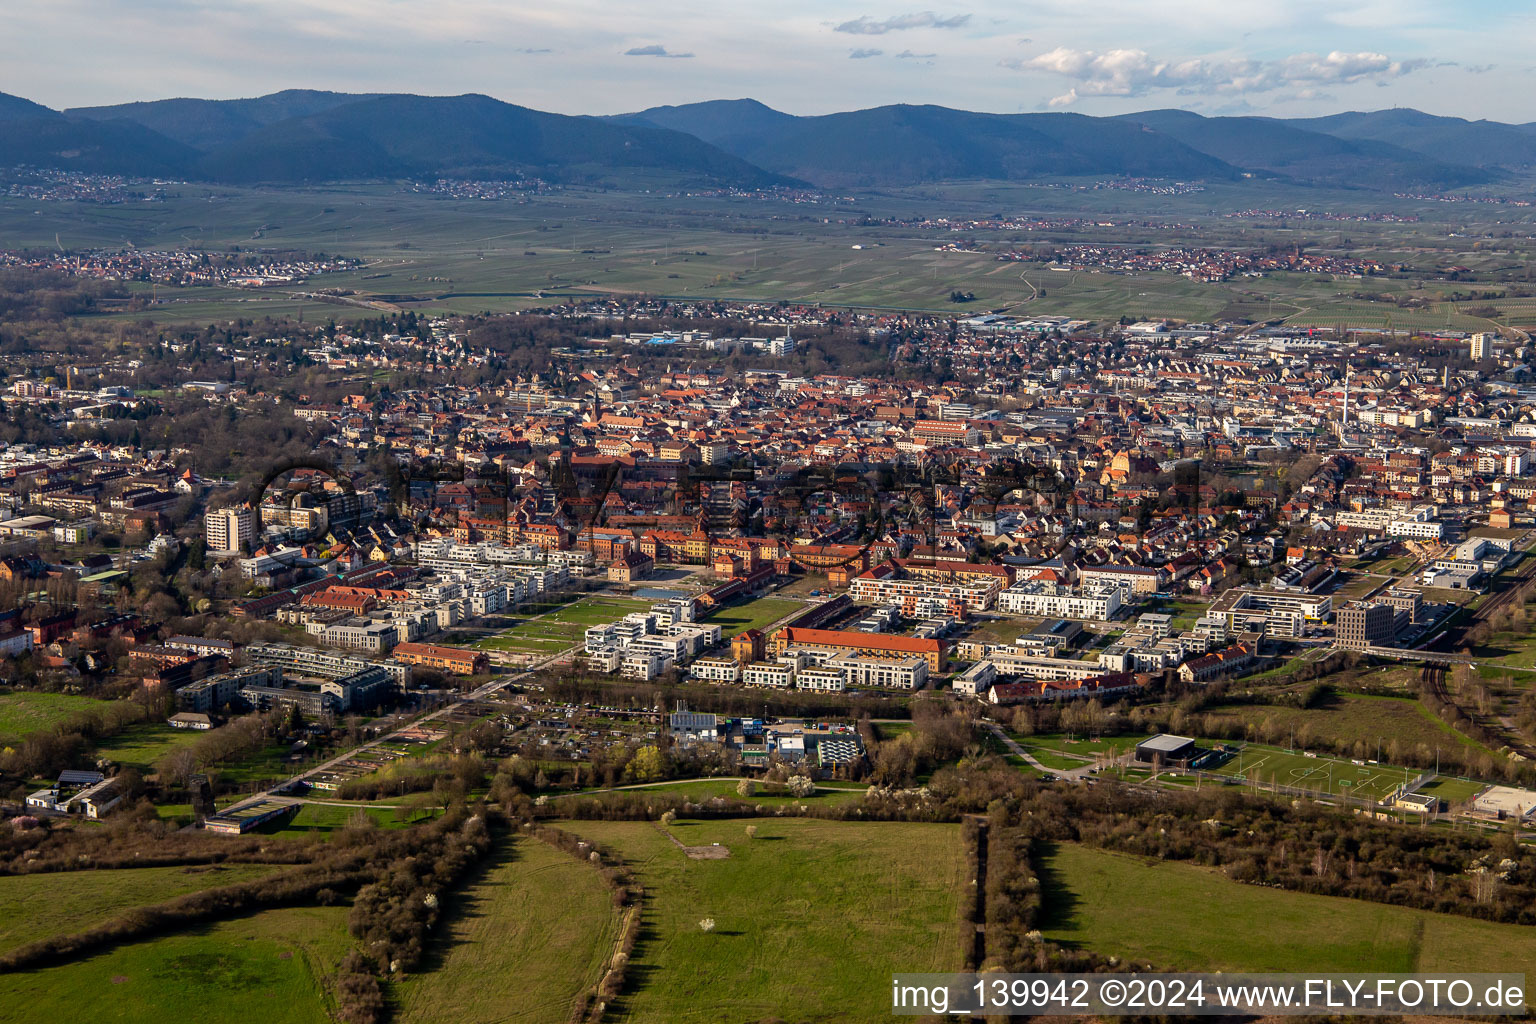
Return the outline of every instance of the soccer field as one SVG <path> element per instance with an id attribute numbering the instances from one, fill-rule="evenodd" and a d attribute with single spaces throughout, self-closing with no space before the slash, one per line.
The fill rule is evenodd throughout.
<path id="1" fill-rule="evenodd" d="M 1350 760 L 1321 756 L 1311 756 L 1278 748 L 1249 745 L 1215 771 L 1220 774 L 1246 779 L 1254 779 L 1261 784 L 1276 784 L 1335 795 L 1348 794 L 1381 802 L 1394 790 L 1420 774 L 1415 770 L 1382 764 L 1363 763 L 1357 764 Z"/>

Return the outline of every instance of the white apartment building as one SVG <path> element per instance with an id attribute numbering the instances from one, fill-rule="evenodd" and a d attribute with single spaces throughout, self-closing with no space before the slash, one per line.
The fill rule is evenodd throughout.
<path id="1" fill-rule="evenodd" d="M 741 666 L 732 658 L 701 658 L 691 663 L 690 670 L 693 678 L 712 683 L 737 683 L 741 677 Z"/>
<path id="2" fill-rule="evenodd" d="M 928 664 L 925 658 L 915 656 L 896 659 L 849 657 L 836 658 L 827 662 L 825 667 L 842 672 L 847 686 L 913 690 L 921 689 L 928 681 Z"/>
<path id="3" fill-rule="evenodd" d="M 745 667 L 742 672 L 742 683 L 751 686 L 763 686 L 787 689 L 794 683 L 795 671 L 793 665 L 772 663 L 755 663 Z"/>
<path id="4" fill-rule="evenodd" d="M 253 542 L 255 526 L 255 512 L 248 507 L 239 506 L 208 510 L 204 517 L 205 540 L 209 551 L 217 553 L 232 553 Z"/>
<path id="5" fill-rule="evenodd" d="M 1107 620 L 1114 617 L 1128 598 L 1126 584 L 1104 583 L 1077 588 L 1033 581 L 1024 581 L 1002 592 L 997 599 L 998 610 L 1011 614 L 1063 618 Z"/>
<path id="6" fill-rule="evenodd" d="M 797 689 L 821 692 L 843 692 L 846 684 L 844 674 L 841 670 L 828 667 L 808 667 L 795 674 L 795 685 Z"/>

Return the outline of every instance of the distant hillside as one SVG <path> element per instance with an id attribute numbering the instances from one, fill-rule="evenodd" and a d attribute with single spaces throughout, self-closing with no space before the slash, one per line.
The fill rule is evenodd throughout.
<path id="1" fill-rule="evenodd" d="M 71 118 L 101 121 L 128 120 L 191 147 L 206 151 L 235 143 L 267 125 L 290 118 L 310 116 L 346 104 L 373 98 L 377 94 L 352 94 L 306 90 L 288 90 L 256 98 L 227 100 L 181 98 L 93 107 L 71 108 L 64 113 Z"/>
<path id="2" fill-rule="evenodd" d="M 1295 126 L 1292 122 L 1256 117 L 1206 117 L 1183 110 L 1155 110 L 1120 116 L 1120 120 L 1140 124 L 1179 140 L 1197 150 L 1241 167 L 1302 181 L 1335 186 L 1391 189 L 1405 187 L 1457 187 L 1487 182 L 1491 175 L 1477 169 L 1426 159 L 1424 155 L 1389 144 L 1371 140 L 1353 141 Z"/>
<path id="3" fill-rule="evenodd" d="M 638 113 L 615 116 L 611 120 L 629 124 L 643 124 L 685 132 L 730 152 L 739 152 L 787 128 L 801 118 L 775 110 L 753 99 L 707 101 L 687 105 L 654 107 Z"/>
<path id="4" fill-rule="evenodd" d="M 494 177 L 523 174 L 559 181 L 612 180 L 639 169 L 755 187 L 783 181 L 690 135 L 653 127 L 620 125 L 600 119 L 544 113 L 477 95 L 434 97 L 392 95 L 350 103 L 312 115 L 275 122 L 203 157 L 195 168 L 211 180 L 239 182 L 290 182 L 406 176 Z"/>
<path id="5" fill-rule="evenodd" d="M 759 166 L 824 186 L 871 186 L 904 185 L 955 179 L 1020 180 L 1049 175 L 1093 174 L 1188 178 L 1232 178 L 1237 170 L 1220 160 L 1196 151 L 1174 139 L 1122 123 L 1074 114 L 1001 115 L 969 112 L 934 106 L 895 105 L 814 117 L 792 117 L 762 107 L 729 132 L 720 121 L 745 100 L 642 111 L 627 118 L 658 121 L 699 136 L 714 135 L 722 147 Z"/>
<path id="6" fill-rule="evenodd" d="M 20 165 L 89 173 L 152 177 L 185 177 L 197 155 L 195 151 L 138 125 L 127 122 L 74 122 L 56 114 L 52 117 L 0 121 L 0 169 Z"/>
<path id="7" fill-rule="evenodd" d="M 1368 112 L 1350 112 L 1315 118 L 1286 120 L 1285 124 L 1346 139 L 1387 143 L 1443 163 L 1465 166 L 1518 171 L 1536 167 L 1536 133 L 1527 125 L 1512 125 L 1483 120 L 1475 121 L 1427 114 L 1413 109 L 1399 108 Z"/>
<path id="8" fill-rule="evenodd" d="M 47 107 L 21 97 L 0 92 L 0 122 L 14 121 L 43 118 L 47 119 L 61 117 L 58 113 Z"/>
<path id="9" fill-rule="evenodd" d="M 1154 110 L 1112 118 L 1067 113 L 989 114 L 925 105 L 892 105 L 811 117 L 787 114 L 748 98 L 658 107 L 613 117 L 576 117 L 537 111 L 478 95 L 435 97 L 288 90 L 265 96 L 232 100 L 172 99 L 57 111 L 0 92 L 0 167 L 22 164 L 96 172 L 183 177 L 229 183 L 290 183 L 411 177 L 536 177 L 622 186 L 668 180 L 751 187 L 802 182 L 824 187 L 888 187 L 961 180 L 1025 180 L 1061 176 L 1231 180 L 1247 175 L 1338 187 L 1443 190 L 1499 181 L 1536 168 L 1536 127 L 1435 116 L 1408 109 L 1343 113 L 1320 118 L 1208 117 L 1182 110 Z"/>

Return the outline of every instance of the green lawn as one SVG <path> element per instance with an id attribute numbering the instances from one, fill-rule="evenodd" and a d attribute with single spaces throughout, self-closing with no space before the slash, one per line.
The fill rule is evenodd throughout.
<path id="1" fill-rule="evenodd" d="M 622 853 L 648 892 L 643 934 L 631 963 L 632 986 L 614 1005 L 614 1021 L 663 1024 L 780 1019 L 807 1022 L 873 1021 L 888 1015 L 891 971 L 952 971 L 960 968 L 956 935 L 961 894 L 966 890 L 963 850 L 957 825 L 862 823 L 773 818 L 710 822 L 678 821 L 670 832 L 690 847 L 722 843 L 731 853 L 723 860 L 690 860 L 651 823 L 576 821 L 561 826 Z M 716 928 L 707 934 L 698 925 L 705 917 L 715 920 Z M 747 825 L 757 826 L 756 839 L 745 836 Z"/>
<path id="2" fill-rule="evenodd" d="M 1091 759 L 1069 756 L 1050 748 L 1032 746 L 1027 741 L 1028 737 L 1012 736 L 1022 746 L 1041 764 L 1050 769 L 1059 770 L 1069 770 L 1081 768 L 1092 763 Z"/>
<path id="3" fill-rule="evenodd" d="M 1487 784 L 1460 778 L 1454 778 L 1442 776 L 1427 783 L 1416 791 L 1418 794 L 1436 797 L 1452 805 L 1470 799 L 1487 788 Z"/>
<path id="4" fill-rule="evenodd" d="M 54 935 L 75 933 L 106 921 L 131 908 L 155 904 L 191 892 L 228 885 L 284 870 L 282 866 L 235 864 L 223 866 L 166 867 L 56 872 L 0 877 L 0 905 L 6 909 L 0 916 L 0 950 L 5 950 Z"/>
<path id="5" fill-rule="evenodd" d="M 1249 735 L 1286 744 L 1288 735 L 1295 734 L 1298 746 L 1310 746 L 1313 742 L 1360 741 L 1366 758 L 1376 759 L 1379 739 L 1383 758 L 1389 758 L 1388 745 L 1395 739 L 1402 749 L 1456 750 L 1467 756 L 1489 752 L 1432 715 L 1415 699 L 1339 693 L 1320 706 L 1306 709 L 1277 705 L 1247 705 L 1212 708 L 1202 714 L 1212 721 L 1237 720 L 1250 727 Z"/>
<path id="6" fill-rule="evenodd" d="M 1252 886 L 1231 881 L 1215 870 L 1177 862 L 1158 862 L 1062 843 L 1043 860 L 1044 898 L 1043 930 L 1048 939 L 1170 969 L 1279 972 L 1525 971 L 1536 959 L 1536 930 L 1380 904 Z"/>
<path id="7" fill-rule="evenodd" d="M 400 819 L 394 807 L 375 807 L 360 803 L 356 806 L 304 803 L 293 817 L 279 819 L 280 827 L 273 828 L 270 834 L 288 836 L 311 834 L 324 835 L 347 827 L 355 815 L 362 812 L 372 819 L 381 828 L 401 828 L 435 816 L 438 812 L 436 808 L 411 807 L 408 819 Z M 405 798 L 401 798 L 400 803 L 406 803 Z"/>
<path id="8" fill-rule="evenodd" d="M 77 1021 L 161 1024 L 169 1020 L 208 1024 L 329 1024 L 334 1006 L 326 988 L 350 942 L 346 929 L 347 907 L 308 907 L 267 911 L 110 948 L 86 958 L 61 965 L 0 975 L 0 1005 L 27 1008 L 21 1021 Z"/>
<path id="9" fill-rule="evenodd" d="M 485 872 L 466 889 L 452 896 L 445 906 L 445 926 L 440 927 L 426 965 L 431 971 L 410 976 L 393 991 L 399 1008 L 393 1019 L 403 1024 L 541 1024 L 566 1020 L 577 995 L 598 981 L 617 938 L 619 916 L 596 869 L 535 839 L 521 838 L 507 844 Z"/>
<path id="10" fill-rule="evenodd" d="M 1091 759 L 1098 753 L 1122 754 L 1147 738 L 1146 734 L 1128 734 L 1117 736 L 1088 739 L 1080 736 L 1070 737 L 1064 734 L 1038 734 L 1026 736 L 1014 735 L 1015 740 L 1030 751 L 1045 750 L 1078 755 Z"/>
<path id="11" fill-rule="evenodd" d="M 174 749 L 194 743 L 205 734 L 196 730 L 176 729 L 162 722 L 146 722 L 133 725 L 111 737 L 106 738 L 98 747 L 96 752 L 99 757 L 147 772 L 160 757 Z"/>
<path id="12" fill-rule="evenodd" d="M 50 726 L 80 712 L 110 706 L 110 702 L 88 697 L 62 694 L 18 691 L 0 695 L 0 745 L 8 744 L 21 739 L 33 732 Z"/>
<path id="13" fill-rule="evenodd" d="M 615 621 L 630 613 L 648 609 L 653 602 L 626 598 L 588 597 L 570 604 L 553 606 L 547 611 L 532 609 L 524 610 L 530 615 L 527 619 L 495 635 L 479 641 L 472 646 L 479 649 L 532 654 L 552 654 L 581 643 L 588 627 Z"/>
<path id="14" fill-rule="evenodd" d="M 763 629 L 772 623 L 806 606 L 800 602 L 770 597 L 763 597 L 748 602 L 719 609 L 704 618 L 704 622 L 720 626 L 723 638 L 728 639 L 748 629 Z"/>

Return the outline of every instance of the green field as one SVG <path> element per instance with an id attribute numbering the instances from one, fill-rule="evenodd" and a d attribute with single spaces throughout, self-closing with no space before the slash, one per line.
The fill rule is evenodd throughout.
<path id="1" fill-rule="evenodd" d="M 1320 756 L 1312 757 L 1278 748 L 1249 745 L 1240 754 L 1215 770 L 1220 774 L 1241 779 L 1255 779 L 1261 784 L 1275 784 L 1335 795 L 1345 794 L 1380 801 L 1395 789 L 1419 775 L 1420 771 L 1381 764 L 1354 764 L 1348 760 Z"/>
<path id="2" fill-rule="evenodd" d="M 586 598 L 541 614 L 533 615 L 517 625 L 473 644 L 476 649 L 540 655 L 549 655 L 582 643 L 585 631 L 588 627 L 614 621 L 632 612 L 647 610 L 653 602 L 642 600 L 602 596 Z"/>
<path id="3" fill-rule="evenodd" d="M 960 896 L 966 889 L 963 854 L 958 826 L 897 823 L 850 823 L 804 819 L 757 819 L 750 821 L 678 822 L 670 829 L 680 842 L 693 847 L 721 843 L 731 850 L 728 860 L 690 860 L 651 823 L 578 821 L 561 826 L 621 853 L 647 890 L 643 935 L 630 964 L 633 986 L 615 1003 L 615 1021 L 665 1024 L 782 1019 L 802 1022 L 874 1020 L 889 1014 L 890 972 L 959 970 L 956 936 Z M 709 917 L 717 923 L 712 933 L 701 930 L 698 922 Z M 744 829 L 755 824 L 758 836 L 748 840 Z"/>
<path id="4" fill-rule="evenodd" d="M 393 991 L 399 1009 L 394 1019 L 404 1024 L 541 1024 L 566 1020 L 578 994 L 598 981 L 617 938 L 619 914 L 595 868 L 534 839 L 519 839 L 505 847 L 479 878 L 445 904 L 445 920 L 425 966 L 430 972 L 411 975 Z"/>
<path id="5" fill-rule="evenodd" d="M 1124 754 L 1145 738 L 1146 734 L 1129 734 L 1091 739 L 1060 734 L 1021 735 L 1010 731 L 1009 736 L 1047 769 L 1068 771 L 1094 765 L 1100 756 L 1117 757 Z M 1028 765 L 1015 755 L 1009 755 L 1011 761 L 1023 766 Z"/>
<path id="6" fill-rule="evenodd" d="M 1248 736 L 1284 743 L 1294 734 L 1298 746 L 1341 741 L 1362 743 L 1364 758 L 1376 759 L 1379 740 L 1383 758 L 1390 759 L 1387 746 L 1395 740 L 1403 750 L 1436 749 L 1470 755 L 1486 753 L 1485 749 L 1430 714 L 1417 699 L 1338 693 L 1321 706 L 1305 709 L 1281 705 L 1243 705 L 1213 708 L 1202 714 L 1213 723 L 1237 721 L 1248 727 Z"/>
<path id="7" fill-rule="evenodd" d="M 419 821 L 436 816 L 436 809 L 411 808 L 406 819 L 401 819 L 393 807 L 375 807 L 360 803 L 355 806 L 342 806 L 327 804 L 304 803 L 293 817 L 277 819 L 281 827 L 274 827 L 269 834 L 295 836 L 307 834 L 324 835 L 348 827 L 359 812 L 367 815 L 379 828 L 402 828 Z"/>
<path id="8" fill-rule="evenodd" d="M 20 740 L 30 733 L 51 726 L 79 712 L 111 706 L 107 702 L 88 697 L 61 694 L 21 691 L 0 694 L 0 746 Z"/>
<path id="9" fill-rule="evenodd" d="M 123 944 L 63 965 L 0 975 L 0 1005 L 26 1008 L 26 1021 L 112 1021 L 127 1024 L 162 1024 L 166 1021 L 186 1021 L 201 1024 L 328 1024 L 333 1006 L 326 988 L 350 942 L 346 929 L 347 907 L 278 909 L 210 924 L 150 940 Z"/>
<path id="10" fill-rule="evenodd" d="M 99 757 L 147 772 L 159 758 L 172 750 L 194 743 L 205 734 L 196 730 L 176 729 L 162 722 L 146 722 L 136 724 L 102 741 L 96 752 Z"/>
<path id="11" fill-rule="evenodd" d="M 234 864 L 222 866 L 167 867 L 69 871 L 0 877 L 0 905 L 6 908 L 0 916 L 0 951 L 52 936 L 78 932 L 108 920 L 130 908 L 155 904 L 191 892 L 233 884 L 283 870 L 284 866 Z"/>
<path id="12" fill-rule="evenodd" d="M 1498 924 L 1380 904 L 1245 885 L 1231 881 L 1215 870 L 1178 862 L 1159 862 L 1062 843 L 1043 860 L 1044 934 L 1050 940 L 1169 969 L 1280 972 L 1526 971 L 1536 959 L 1536 929 Z"/>
<path id="13" fill-rule="evenodd" d="M 957 288 L 975 293 L 977 308 L 1113 319 L 1244 317 L 1303 325 L 1483 329 L 1491 324 L 1472 310 L 1491 304 L 1502 319 L 1529 322 L 1536 304 L 1519 296 L 1468 303 L 1448 301 L 1433 278 L 1451 262 L 1500 275 L 1525 261 L 1526 247 L 1514 242 L 1474 252 L 1466 222 L 1499 221 L 1508 213 L 1389 198 L 1394 211 L 1421 214 L 1423 224 L 1351 223 L 1347 240 L 1313 223 L 1226 219 L 1218 214 L 1256 207 L 1360 210 L 1380 205 L 1381 196 L 1272 182 L 1208 183 L 1201 193 L 1174 197 L 1097 189 L 1084 180 L 952 183 L 820 199 L 810 206 L 792 197 L 705 196 L 657 179 L 626 190 L 567 187 L 504 202 L 417 195 L 388 184 L 338 184 L 315 188 L 218 188 L 183 185 L 162 203 L 101 205 L 0 198 L 0 233 L 11 247 L 255 247 L 317 250 L 366 258 L 365 269 L 316 279 L 297 289 L 162 288 L 147 315 L 162 321 L 198 323 L 304 312 L 312 318 L 393 307 L 440 314 L 514 310 L 597 293 L 625 292 L 713 300 L 774 300 L 955 312 L 948 295 Z M 1427 281 L 1382 276 L 1363 282 L 1326 275 L 1282 273 L 1218 283 L 1194 282 L 1171 272 L 1051 271 L 1041 264 L 998 261 L 996 252 L 1023 245 L 1084 243 L 1157 247 L 1188 241 L 1187 223 L 1200 221 L 1200 244 L 1246 251 L 1267 246 L 1327 248 L 1412 264 Z M 1086 218 L 1075 226 L 976 232 L 983 251 L 938 251 L 958 236 L 942 228 L 870 223 L 865 218 L 910 217 L 917 211 L 948 217 L 992 217 L 998 212 Z M 359 305 L 342 306 L 299 294 L 318 285 L 353 292 Z M 1405 309 L 1396 300 L 1411 293 L 1420 305 Z M 124 311 L 103 316 L 139 319 L 147 314 Z"/>
<path id="14" fill-rule="evenodd" d="M 1453 806 L 1458 803 L 1470 799 L 1487 788 L 1487 784 L 1466 779 L 1441 776 L 1427 783 L 1416 791 L 1417 794 L 1435 797 Z"/>
<path id="15" fill-rule="evenodd" d="M 781 598 L 763 597 L 748 602 L 719 609 L 704 617 L 703 622 L 720 626 L 724 638 L 728 639 L 748 629 L 763 629 L 772 623 L 804 607 L 802 603 Z"/>

